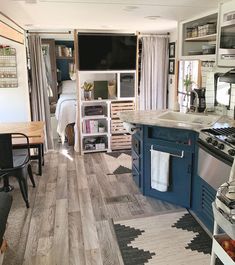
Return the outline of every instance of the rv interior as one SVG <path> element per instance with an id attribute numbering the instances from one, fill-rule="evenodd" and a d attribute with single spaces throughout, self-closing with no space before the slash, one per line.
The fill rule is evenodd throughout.
<path id="1" fill-rule="evenodd" d="M 235 0 L 130 0 L 126 1 L 88 0 L 1 0 L 0 25 L 0 265 L 174 265 L 202 265 L 235 264 L 235 120 Z"/>

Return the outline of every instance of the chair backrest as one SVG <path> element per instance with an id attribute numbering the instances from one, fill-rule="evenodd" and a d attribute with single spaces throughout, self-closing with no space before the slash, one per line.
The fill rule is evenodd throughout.
<path id="1" fill-rule="evenodd" d="M 0 134 L 0 169 L 12 168 L 13 166 L 13 160 L 12 143 L 12 138 L 11 134 L 7 133 L 6 134 L 4 133 L 5 134 Z"/>

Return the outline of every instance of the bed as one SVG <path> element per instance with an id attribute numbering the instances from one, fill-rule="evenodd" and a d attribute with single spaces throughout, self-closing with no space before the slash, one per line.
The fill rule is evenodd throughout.
<path id="1" fill-rule="evenodd" d="M 76 81 L 68 80 L 64 81 L 62 81 L 62 92 L 57 103 L 56 107 L 55 116 L 58 122 L 57 128 L 57 132 L 60 136 L 63 144 L 65 140 L 65 130 L 67 125 L 76 122 L 76 106 L 77 102 L 76 87 Z"/>

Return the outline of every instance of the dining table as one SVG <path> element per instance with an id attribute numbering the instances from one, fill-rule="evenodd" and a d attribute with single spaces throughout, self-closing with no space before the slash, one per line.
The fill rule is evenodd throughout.
<path id="1" fill-rule="evenodd" d="M 0 123 L 0 133 L 22 133 L 26 135 L 28 137 L 29 141 L 29 148 L 32 149 L 36 149 L 36 152 L 32 152 L 30 156 L 30 160 L 37 160 L 38 162 L 38 174 L 42 176 L 42 167 L 44 163 L 44 147 L 43 149 L 44 141 L 44 122 L 42 121 L 30 121 L 26 122 L 12 122 Z M 13 148 L 16 149 L 22 149 L 27 147 L 27 144 L 24 139 L 25 138 L 17 137 L 13 139 Z"/>

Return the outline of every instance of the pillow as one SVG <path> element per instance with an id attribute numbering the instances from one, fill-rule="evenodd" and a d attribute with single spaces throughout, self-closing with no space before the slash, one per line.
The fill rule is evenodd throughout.
<path id="1" fill-rule="evenodd" d="M 62 94 L 75 94 L 76 92 L 76 81 L 70 80 L 64 80 L 66 81 L 62 81 Z"/>

